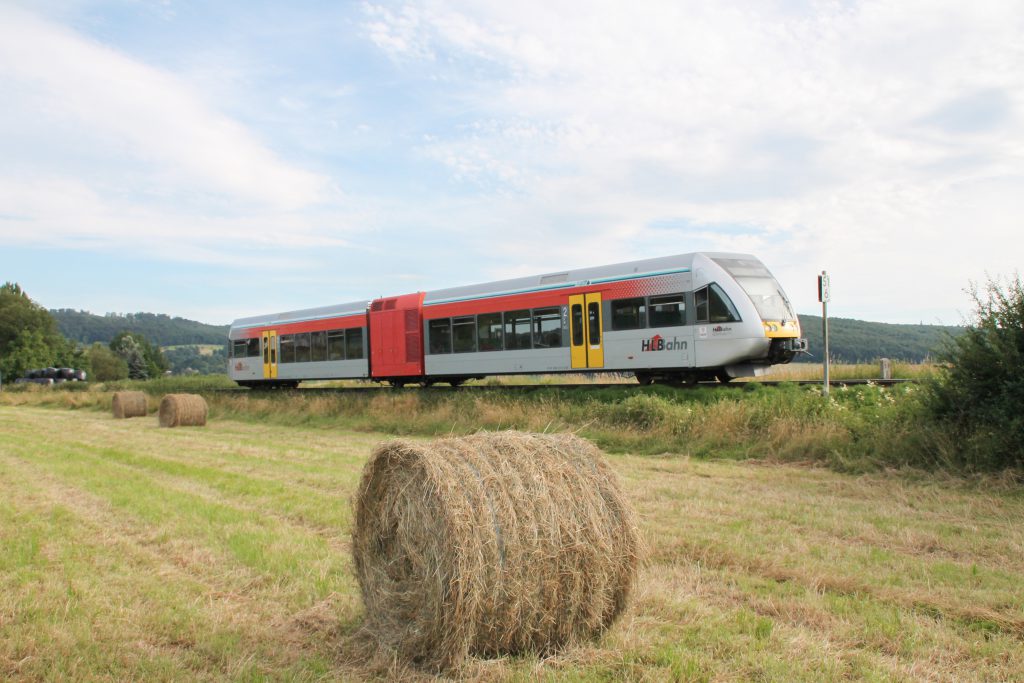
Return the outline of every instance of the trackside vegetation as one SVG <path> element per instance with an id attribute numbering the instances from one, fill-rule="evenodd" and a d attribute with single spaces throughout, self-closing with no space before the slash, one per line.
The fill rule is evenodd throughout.
<path id="1" fill-rule="evenodd" d="M 1008 281 L 990 280 L 982 287 L 973 287 L 970 292 L 975 303 L 974 318 L 963 334 L 948 341 L 939 357 L 946 364 L 939 380 L 931 386 L 930 405 L 937 418 L 948 422 L 969 458 L 981 468 L 1024 467 L 1024 331 L 1024 285 L 1018 275 Z"/>
<path id="2" fill-rule="evenodd" d="M 474 433 L 479 430 L 570 431 L 588 438 L 609 452 L 821 463 L 842 471 L 868 471 L 888 467 L 970 470 L 952 428 L 931 418 L 926 391 L 919 385 L 900 385 L 885 388 L 872 385 L 835 389 L 824 399 L 819 388 L 789 384 L 767 387 L 752 382 L 743 388 L 682 390 L 665 387 L 627 385 L 609 388 L 538 386 L 528 389 L 497 386 L 457 392 L 415 389 L 364 391 L 210 391 L 231 384 L 226 378 L 199 377 L 111 383 L 102 389 L 59 391 L 30 389 L 0 393 L 0 405 L 29 404 L 108 411 L 113 389 L 140 389 L 149 393 L 152 411 L 163 394 L 178 392 L 203 393 L 210 406 L 210 420 L 229 419 L 263 424 L 422 436 Z"/>

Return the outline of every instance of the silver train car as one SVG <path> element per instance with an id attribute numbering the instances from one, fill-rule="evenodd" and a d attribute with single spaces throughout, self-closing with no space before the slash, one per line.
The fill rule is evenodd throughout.
<path id="1" fill-rule="evenodd" d="M 240 319 L 231 324 L 229 375 L 242 386 L 297 386 L 302 380 L 356 378 L 401 384 L 445 382 L 456 386 L 470 378 L 507 374 L 630 372 L 643 384 L 658 382 L 685 386 L 713 378 L 725 383 L 736 377 L 764 375 L 772 364 L 787 363 L 806 348 L 797 317 L 783 289 L 761 261 L 749 254 L 699 252 L 384 298 Z"/>

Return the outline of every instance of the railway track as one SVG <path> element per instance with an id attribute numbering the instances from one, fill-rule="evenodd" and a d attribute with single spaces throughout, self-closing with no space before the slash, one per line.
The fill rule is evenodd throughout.
<path id="1" fill-rule="evenodd" d="M 386 385 L 375 385 L 348 387 L 302 387 L 295 389 L 247 389 L 243 387 L 215 390 L 219 392 L 262 391 L 309 393 L 329 393 L 350 392 L 357 393 L 391 391 L 423 391 L 435 393 L 507 391 L 528 393 L 538 391 L 570 391 L 623 388 L 639 388 L 639 384 L 624 382 L 610 383 L 522 384 L 493 385 L 483 384 L 468 384 L 455 387 L 444 385 L 434 385 L 427 387 L 412 384 L 402 388 L 396 388 Z M 823 385 L 822 380 L 763 380 L 753 381 L 741 380 L 724 384 L 716 381 L 701 382 L 693 386 L 676 387 L 680 390 L 703 389 L 743 389 L 754 385 L 769 386 L 776 386 L 784 384 L 807 385 Z M 840 379 L 829 381 L 830 387 L 875 385 L 885 387 L 908 383 L 917 383 L 915 379 Z"/>

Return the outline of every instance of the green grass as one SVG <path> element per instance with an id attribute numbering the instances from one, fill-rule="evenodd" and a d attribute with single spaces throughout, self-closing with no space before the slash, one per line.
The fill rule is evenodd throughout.
<path id="1" fill-rule="evenodd" d="M 418 680 L 421 676 L 368 649 L 358 630 L 364 617 L 349 555 L 350 503 L 364 460 L 383 434 L 345 428 L 323 416 L 293 424 L 227 419 L 222 411 L 204 429 L 158 429 L 154 417 L 114 421 L 106 411 L 0 404 L 0 680 Z M 650 551 L 631 605 L 619 623 L 600 640 L 541 659 L 530 655 L 469 662 L 461 675 L 479 680 L 662 681 L 1024 680 L 1024 496 L 1010 479 L 969 480 L 911 472 L 850 475 L 823 469 L 752 461 L 700 460 L 677 454 L 652 457 L 622 454 L 609 456 L 639 514 Z M 721 402 L 713 397 L 685 404 L 694 410 Z M 389 394 L 403 409 L 403 392 Z"/>
<path id="2" fill-rule="evenodd" d="M 773 388 L 750 382 L 741 388 L 681 390 L 662 386 L 566 387 L 538 385 L 525 389 L 498 386 L 461 392 L 383 389 L 372 391 L 215 391 L 226 387 L 223 378 L 169 378 L 147 382 L 119 384 L 112 388 L 135 387 L 150 393 L 150 411 L 155 411 L 162 394 L 173 391 L 202 392 L 210 404 L 212 417 L 273 424 L 426 436 L 513 428 L 534 431 L 575 431 L 612 452 L 649 454 L 672 453 L 700 457 L 819 462 L 844 471 L 869 471 L 887 467 L 909 467 L 970 471 L 976 460 L 966 457 L 946 425 L 929 418 L 919 385 L 902 385 L 886 388 L 875 385 L 835 388 L 826 399 L 817 387 L 784 384 Z M 0 405 L 42 405 L 108 411 L 111 394 L 106 386 L 86 391 L 39 389 L 0 393 Z"/>

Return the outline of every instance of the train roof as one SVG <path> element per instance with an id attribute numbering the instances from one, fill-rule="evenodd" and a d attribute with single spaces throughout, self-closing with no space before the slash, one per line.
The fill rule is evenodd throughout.
<path id="1" fill-rule="evenodd" d="M 275 313 L 238 319 L 231 323 L 231 330 L 254 327 L 278 325 L 287 323 L 345 316 L 364 314 L 370 304 L 370 300 L 352 302 L 299 310 Z"/>
<path id="2" fill-rule="evenodd" d="M 433 290 L 425 292 L 424 306 L 492 295 L 513 294 L 556 289 L 626 279 L 636 276 L 648 276 L 684 272 L 694 269 L 694 260 L 703 257 L 710 259 L 739 259 L 760 261 L 751 254 L 716 252 L 694 252 L 690 253 L 543 274 L 484 283 Z M 234 321 L 231 325 L 231 330 L 351 315 L 364 314 L 372 300 L 361 300 L 353 302 L 243 318 Z"/>
<path id="3" fill-rule="evenodd" d="M 754 256 L 747 254 L 715 252 L 695 252 L 689 253 L 564 271 L 479 284 L 435 290 L 426 292 L 424 305 L 438 304 L 490 295 L 511 294 L 538 291 L 627 279 L 632 277 L 692 271 L 696 257 L 758 260 Z"/>

